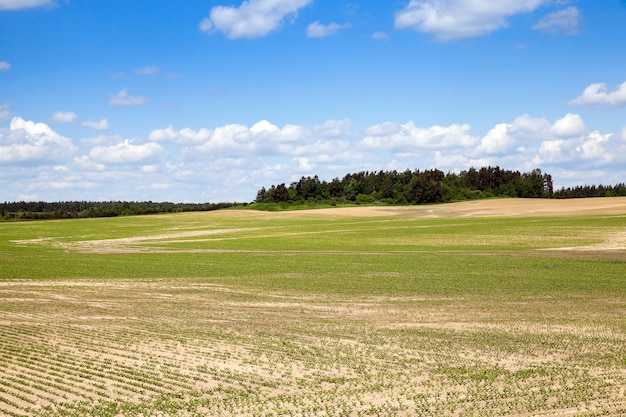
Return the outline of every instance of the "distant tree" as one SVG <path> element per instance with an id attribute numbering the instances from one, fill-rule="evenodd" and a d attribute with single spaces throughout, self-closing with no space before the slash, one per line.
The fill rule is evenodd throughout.
<path id="1" fill-rule="evenodd" d="M 283 183 L 275 187 L 273 194 L 272 192 L 272 198 L 274 202 L 288 202 L 289 200 L 289 192 L 285 184 Z"/>
<path id="2" fill-rule="evenodd" d="M 257 192 L 257 195 L 255 201 L 259 203 L 265 202 L 267 197 L 267 192 L 264 186 Z"/>

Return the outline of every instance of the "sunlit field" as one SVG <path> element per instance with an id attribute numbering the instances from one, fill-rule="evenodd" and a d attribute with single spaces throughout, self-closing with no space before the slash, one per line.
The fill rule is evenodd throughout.
<path id="1" fill-rule="evenodd" d="M 626 199 L 599 199 L 593 202 L 498 200 L 436 206 L 336 209 L 275 213 L 240 210 L 99 219 L 0 223 L 0 415 L 17 416 L 626 416 Z"/>

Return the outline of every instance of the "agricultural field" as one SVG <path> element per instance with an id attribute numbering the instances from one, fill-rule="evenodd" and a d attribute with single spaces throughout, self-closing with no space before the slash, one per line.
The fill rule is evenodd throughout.
<path id="1" fill-rule="evenodd" d="M 579 200 L 492 200 L 429 206 L 340 208 L 276 213 L 238 210 L 131 217 L 0 223 L 0 415 L 21 416 L 626 416 L 626 198 Z"/>

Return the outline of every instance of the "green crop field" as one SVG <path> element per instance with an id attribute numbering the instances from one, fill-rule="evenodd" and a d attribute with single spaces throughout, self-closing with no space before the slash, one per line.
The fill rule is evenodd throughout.
<path id="1" fill-rule="evenodd" d="M 0 223 L 0 415 L 17 416 L 609 416 L 626 415 L 626 211 L 510 215 L 441 215 L 423 209 L 338 209 L 275 213 L 240 210 L 99 219 Z"/>

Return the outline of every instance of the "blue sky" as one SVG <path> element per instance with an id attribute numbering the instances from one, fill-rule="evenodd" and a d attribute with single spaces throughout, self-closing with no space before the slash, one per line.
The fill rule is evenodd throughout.
<path id="1" fill-rule="evenodd" d="M 553 175 L 556 187 L 584 184 L 615 184 L 626 179 L 626 0 L 419 0 L 365 1 L 311 0 L 123 0 L 0 0 L 0 201 L 33 200 L 140 200 L 190 202 L 252 201 L 260 187 L 291 182 L 311 174 L 326 180 L 363 170 L 441 169 L 446 172 L 490 165 L 527 172 L 537 167 Z"/>

